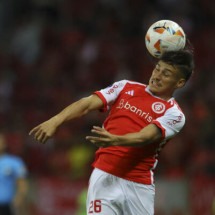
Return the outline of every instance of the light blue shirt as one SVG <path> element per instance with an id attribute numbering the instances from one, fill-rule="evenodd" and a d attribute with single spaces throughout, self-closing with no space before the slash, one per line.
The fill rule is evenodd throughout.
<path id="1" fill-rule="evenodd" d="M 24 162 L 19 157 L 7 154 L 3 154 L 5 155 L 0 155 L 0 204 L 11 203 L 16 191 L 16 180 L 20 178 L 25 178 L 27 173 L 27 171 Z"/>

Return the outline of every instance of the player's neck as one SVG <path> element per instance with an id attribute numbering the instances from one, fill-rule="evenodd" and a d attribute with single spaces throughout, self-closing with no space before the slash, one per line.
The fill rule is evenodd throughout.
<path id="1" fill-rule="evenodd" d="M 151 91 L 149 87 L 147 87 L 146 91 L 147 89 L 147 93 L 148 92 L 155 97 L 156 97 L 163 100 L 168 101 L 172 98 L 173 98 L 172 94 L 168 94 L 170 93 L 166 94 L 168 95 L 156 93 Z"/>
<path id="2" fill-rule="evenodd" d="M 168 101 L 172 98 L 172 94 L 171 96 L 169 95 L 158 95 L 156 96 L 163 100 Z"/>

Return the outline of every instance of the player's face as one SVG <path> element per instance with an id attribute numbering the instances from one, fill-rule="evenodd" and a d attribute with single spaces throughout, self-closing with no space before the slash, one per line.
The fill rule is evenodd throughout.
<path id="1" fill-rule="evenodd" d="M 177 68 L 173 66 L 162 61 L 159 61 L 155 67 L 152 73 L 151 77 L 149 81 L 149 88 L 152 93 L 157 96 L 163 99 L 167 100 L 171 98 L 174 91 L 179 88 L 185 85 L 185 79 L 181 77 L 181 75 Z"/>

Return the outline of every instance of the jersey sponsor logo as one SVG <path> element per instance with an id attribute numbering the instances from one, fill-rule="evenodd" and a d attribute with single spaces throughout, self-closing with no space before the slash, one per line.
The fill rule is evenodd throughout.
<path id="1" fill-rule="evenodd" d="M 168 125 L 173 126 L 178 123 L 182 122 L 183 114 L 178 115 L 180 116 L 176 116 L 178 117 L 174 120 L 168 121 L 167 124 L 170 124 Z"/>
<path id="2" fill-rule="evenodd" d="M 152 109 L 155 113 L 160 114 L 164 112 L 166 108 L 164 104 L 160 102 L 154 102 L 152 105 Z"/>
<path id="3" fill-rule="evenodd" d="M 120 109 L 124 109 L 128 110 L 133 113 L 143 118 L 149 122 L 151 122 L 153 119 L 151 115 L 149 114 L 151 113 L 145 112 L 139 108 L 133 105 L 131 105 L 127 100 L 126 103 L 124 99 L 121 99 L 117 107 L 116 108 Z"/>
<path id="4" fill-rule="evenodd" d="M 124 93 L 132 96 L 134 95 L 134 90 L 129 91 L 126 92 Z"/>

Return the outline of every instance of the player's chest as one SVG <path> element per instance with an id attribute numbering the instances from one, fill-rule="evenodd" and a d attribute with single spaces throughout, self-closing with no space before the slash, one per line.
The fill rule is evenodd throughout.
<path id="1" fill-rule="evenodd" d="M 161 100 L 157 98 L 152 96 L 149 94 L 145 92 L 141 92 L 133 90 L 127 90 L 129 91 L 122 92 L 114 103 L 113 110 L 116 114 L 128 114 L 132 117 L 141 118 L 145 119 L 149 122 L 158 117 L 163 115 L 168 106 L 167 102 Z"/>

